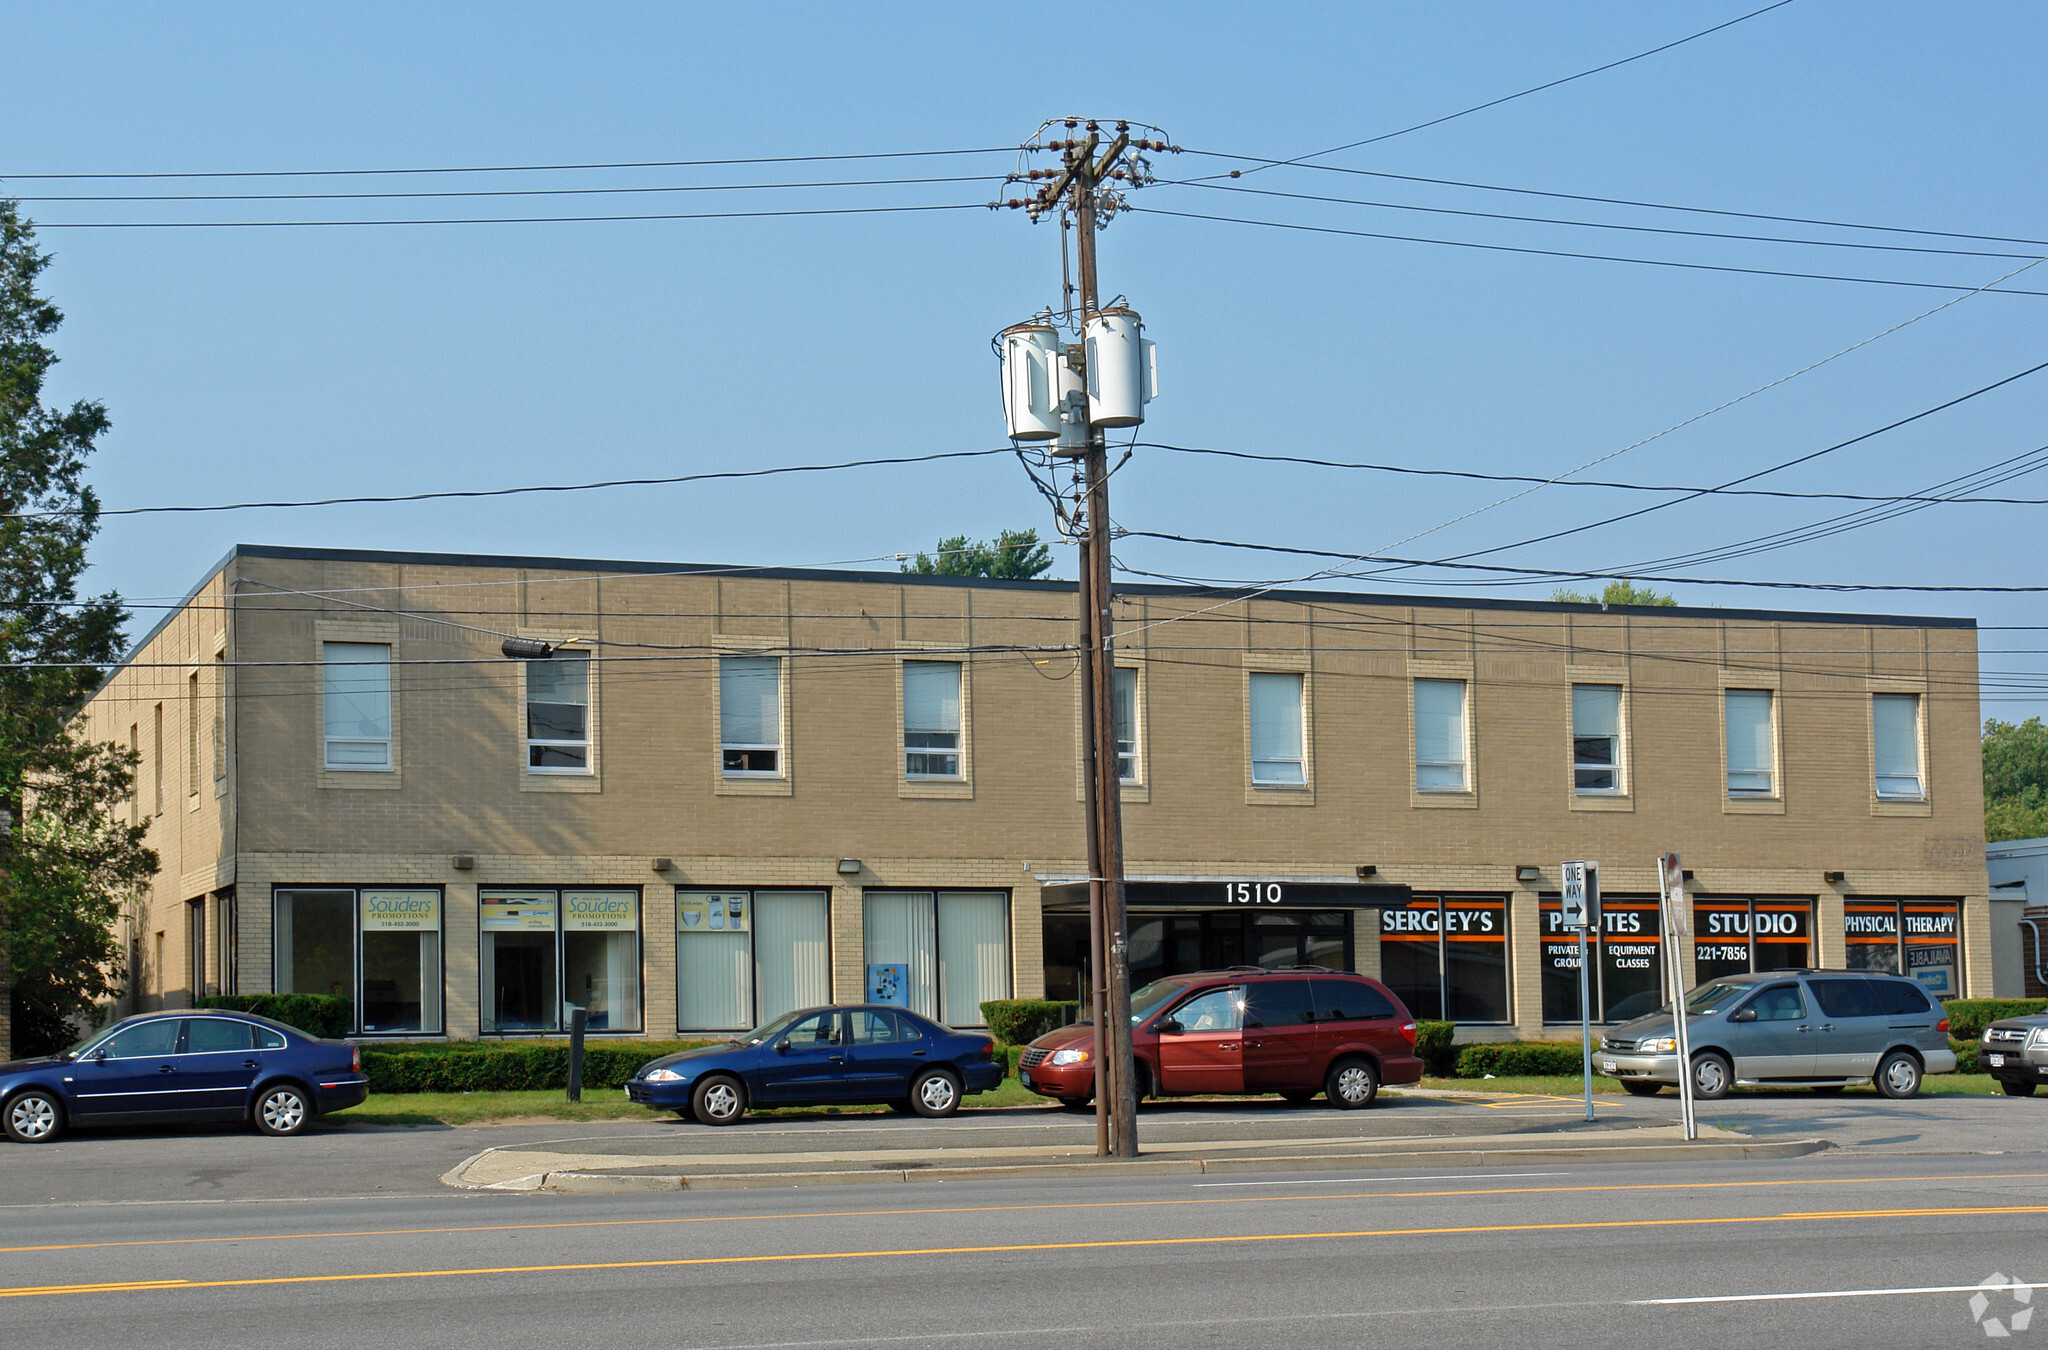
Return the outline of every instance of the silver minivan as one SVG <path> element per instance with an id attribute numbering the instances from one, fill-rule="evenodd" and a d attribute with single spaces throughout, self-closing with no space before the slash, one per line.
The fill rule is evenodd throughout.
<path id="1" fill-rule="evenodd" d="M 1954 1072 L 1957 1062 L 1948 1040 L 1949 1023 L 1943 1011 L 1913 980 L 1878 972 L 1835 970 L 1779 970 L 1722 977 L 1693 989 L 1685 998 L 1695 1096 L 1706 1101 L 1722 1097 L 1734 1086 L 1801 1086 L 1836 1093 L 1852 1083 L 1868 1081 L 1884 1096 L 1901 1099 L 1916 1096 L 1924 1074 Z M 1673 1018 L 1667 1007 L 1611 1029 L 1603 1037 L 1596 1067 L 1635 1095 L 1650 1095 L 1679 1081 Z"/>

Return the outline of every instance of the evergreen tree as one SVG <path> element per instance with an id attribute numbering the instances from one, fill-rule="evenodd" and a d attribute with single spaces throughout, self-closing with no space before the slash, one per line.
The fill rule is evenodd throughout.
<path id="1" fill-rule="evenodd" d="M 1030 579 L 1048 570 L 1052 564 L 1049 547 L 1039 542 L 1035 529 L 1004 530 L 993 542 L 971 541 L 964 534 L 938 540 L 933 556 L 922 553 L 901 565 L 902 572 L 932 575 L 971 576 L 1010 579 Z"/>
<path id="2" fill-rule="evenodd" d="M 83 400 L 64 410 L 43 404 L 44 379 L 57 359 L 45 342 L 63 322 L 61 312 L 35 288 L 49 261 L 14 202 L 0 200 L 0 830 L 0 991 L 13 981 L 9 1009 L 14 1053 L 37 1054 L 60 1048 L 73 1038 L 72 1024 L 121 991 L 124 958 L 115 925 L 124 904 L 157 868 L 141 829 L 117 821 L 114 811 L 133 787 L 134 756 L 121 746 L 86 743 L 69 721 L 121 652 L 125 609 L 116 594 L 79 600 L 78 584 L 98 522 L 99 501 L 82 479 L 86 460 L 110 424 L 103 405 Z"/>

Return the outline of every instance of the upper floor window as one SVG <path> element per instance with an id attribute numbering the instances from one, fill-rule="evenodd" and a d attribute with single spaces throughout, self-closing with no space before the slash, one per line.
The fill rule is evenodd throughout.
<path id="1" fill-rule="evenodd" d="M 1727 780 L 1727 792 L 1730 797 L 1770 797 L 1775 795 L 1775 765 L 1772 691 L 1730 689 L 1724 693 Z"/>
<path id="2" fill-rule="evenodd" d="M 962 722 L 961 685 L 962 668 L 960 662 L 904 661 L 902 669 L 902 684 L 905 776 L 912 778 L 962 778 L 961 737 Z"/>
<path id="3" fill-rule="evenodd" d="M 1465 680 L 1417 679 L 1414 686 L 1415 726 L 1416 788 L 1421 791 L 1467 791 Z"/>
<path id="4" fill-rule="evenodd" d="M 1873 716 L 1875 791 L 1879 798 L 1921 798 L 1924 794 L 1921 777 L 1919 728 L 1920 698 L 1915 694 L 1878 694 L 1873 696 Z"/>
<path id="5" fill-rule="evenodd" d="M 1304 677 L 1301 673 L 1257 672 L 1249 676 L 1251 776 L 1254 785 L 1301 786 L 1306 784 L 1304 745 L 1305 741 L 1303 707 Z"/>
<path id="6" fill-rule="evenodd" d="M 391 698 L 390 643 L 322 642 L 324 767 L 333 770 L 388 770 L 393 768 Z"/>
<path id="7" fill-rule="evenodd" d="M 551 658 L 522 662 L 526 680 L 526 739 L 529 771 L 537 773 L 590 773 L 590 741 L 589 722 L 590 666 L 588 653 L 557 651 Z"/>
<path id="8" fill-rule="evenodd" d="M 780 689 L 781 659 L 773 657 L 722 657 L 719 662 L 719 706 L 722 774 L 735 777 L 772 777 L 780 775 L 781 713 Z"/>
<path id="9" fill-rule="evenodd" d="M 1578 793 L 1619 793 L 1622 787 L 1620 763 L 1621 749 L 1620 723 L 1622 690 L 1620 686 L 1579 684 L 1572 687 L 1572 735 L 1574 788 Z"/>
<path id="10" fill-rule="evenodd" d="M 1134 667 L 1116 667 L 1113 676 L 1114 713 L 1116 722 L 1117 770 L 1120 783 L 1135 783 L 1139 780 L 1138 739 L 1140 733 L 1138 685 L 1138 672 Z"/>

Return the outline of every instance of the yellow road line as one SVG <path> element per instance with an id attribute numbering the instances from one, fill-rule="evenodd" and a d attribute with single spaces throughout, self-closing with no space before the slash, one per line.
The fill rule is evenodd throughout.
<path id="1" fill-rule="evenodd" d="M 612 1227 L 775 1222 L 797 1220 L 1136 1208 L 1175 1206 L 1209 1206 L 1296 1202 L 1480 1196 L 1572 1194 L 1820 1186 L 1880 1185 L 2048 1179 L 2048 1173 L 1998 1173 L 1933 1176 L 1818 1178 L 1500 1188 L 1481 1188 L 1160 1199 L 989 1206 L 893 1208 L 744 1215 L 680 1216 L 614 1220 L 586 1220 L 520 1224 L 448 1226 L 327 1232 L 186 1237 L 0 1247 L 0 1254 L 114 1249 L 135 1247 L 535 1231 Z"/>
<path id="2" fill-rule="evenodd" d="M 938 1256 L 1181 1247 L 1399 1237 L 1463 1236 L 1483 1234 L 1723 1226 L 1870 1218 L 1981 1216 L 1997 1214 L 2048 1214 L 2048 1205 L 2029 1206 L 1651 1219 L 1611 1220 L 1318 1232 L 1170 1237 L 927 1248 L 715 1256 L 628 1261 L 302 1275 L 229 1279 L 35 1286 L 0 1288 L 0 1299 L 116 1292 L 142 1292 L 550 1273 L 563 1273 Z"/>

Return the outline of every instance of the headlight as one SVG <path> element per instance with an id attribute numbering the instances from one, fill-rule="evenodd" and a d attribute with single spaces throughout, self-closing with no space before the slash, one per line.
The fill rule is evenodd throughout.
<path id="1" fill-rule="evenodd" d="M 2048 1046 L 2048 1027 L 2034 1029 L 2031 1033 L 2028 1044 L 2033 1047 L 2041 1047 Z"/>
<path id="2" fill-rule="evenodd" d="M 1636 1048 L 1636 1053 L 1645 1054 L 1660 1054 L 1675 1053 L 1677 1048 L 1675 1037 L 1663 1037 L 1646 1039 L 1639 1041 Z"/>
<path id="3" fill-rule="evenodd" d="M 1056 1051 L 1052 1055 L 1049 1062 L 1054 1065 L 1066 1065 L 1087 1062 L 1090 1057 L 1090 1052 L 1084 1049 L 1070 1048 Z"/>
<path id="4" fill-rule="evenodd" d="M 674 1082 L 683 1080 L 683 1076 L 671 1069 L 664 1067 L 649 1070 L 643 1073 L 642 1078 L 643 1082 Z"/>

